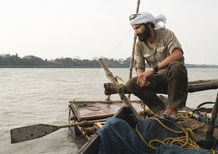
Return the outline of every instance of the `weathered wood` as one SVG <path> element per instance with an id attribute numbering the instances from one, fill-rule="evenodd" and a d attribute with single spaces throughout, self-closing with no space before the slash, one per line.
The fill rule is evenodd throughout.
<path id="1" fill-rule="evenodd" d="M 137 38 L 136 35 L 134 35 L 132 49 L 132 53 L 131 57 L 130 68 L 129 67 L 130 70 L 129 75 L 129 79 L 133 78 L 132 77 L 132 73 L 134 61 L 135 47 Z M 138 13 L 139 12 L 140 0 L 137 1 L 136 13 Z M 128 97 L 130 100 L 130 93 Z"/>
<path id="2" fill-rule="evenodd" d="M 118 93 L 121 91 L 125 94 L 129 94 L 132 92 L 129 92 L 127 88 L 123 85 L 121 84 L 119 85 L 111 83 L 106 83 L 104 84 L 105 92 L 104 91 L 105 95 L 117 94 Z"/>
<path id="3" fill-rule="evenodd" d="M 190 81 L 188 84 L 188 92 L 193 93 L 191 92 L 196 92 L 205 90 L 218 89 L 218 81 L 217 79 L 215 80 L 206 80 Z M 124 85 L 120 84 L 119 85 L 111 83 L 106 83 L 104 84 L 105 92 L 106 95 L 117 94 L 117 93 L 122 91 L 123 92 L 126 94 L 130 94 L 130 93 L 126 87 Z"/>
<path id="4" fill-rule="evenodd" d="M 212 79 L 208 80 L 200 80 L 190 81 L 187 83 L 191 84 L 195 84 L 209 82 L 214 81 L 218 81 L 218 79 Z"/>
<path id="5" fill-rule="evenodd" d="M 81 128 L 81 130 L 89 134 L 93 133 L 92 134 L 96 131 L 96 128 L 94 126 L 92 127 Z"/>
<path id="6" fill-rule="evenodd" d="M 187 119 L 181 122 L 182 126 L 186 127 L 187 128 L 191 128 L 189 129 L 193 130 L 193 137 L 195 141 L 199 143 L 200 142 L 204 142 L 206 141 L 207 131 L 209 127 L 208 125 L 193 119 Z M 214 129 L 213 134 L 211 136 L 212 139 L 212 136 L 217 139 L 218 139 L 218 129 Z"/>
<path id="7" fill-rule="evenodd" d="M 99 59 L 99 61 L 98 61 L 101 66 L 104 70 L 108 79 L 113 83 L 116 85 L 117 85 L 119 84 L 115 77 L 113 75 L 111 71 L 110 73 L 110 71 L 106 66 L 104 63 L 103 59 Z M 139 115 L 138 114 L 131 104 L 129 100 L 124 94 L 123 92 L 119 92 L 119 95 L 121 99 L 126 105 L 127 106 L 129 106 L 132 110 L 136 117 L 139 119 Z"/>
<path id="8" fill-rule="evenodd" d="M 80 126 L 84 125 L 93 124 L 97 122 L 103 122 L 107 120 L 105 119 L 98 119 L 100 120 L 84 121 L 76 123 L 68 124 L 60 126 L 48 125 L 44 124 L 40 124 L 29 126 L 22 127 L 18 128 L 15 128 L 10 130 L 11 138 L 11 143 L 16 143 L 21 142 L 38 138 L 45 136 L 62 128 L 72 127 L 76 126 Z"/>
<path id="9" fill-rule="evenodd" d="M 192 84 L 188 84 L 188 92 L 194 92 L 201 91 L 205 90 L 218 89 L 218 80 L 214 80 L 212 81 L 213 80 L 206 82 L 201 82 Z"/>
<path id="10" fill-rule="evenodd" d="M 98 122 L 94 124 L 94 127 L 97 129 L 99 129 L 103 127 L 104 126 L 100 123 Z"/>
<path id="11" fill-rule="evenodd" d="M 201 142 L 206 140 L 205 137 L 206 137 L 206 133 L 208 128 L 208 125 L 207 125 L 202 122 L 196 121 L 198 120 L 190 119 L 186 119 L 188 120 L 183 120 L 185 121 L 181 122 L 182 126 L 186 127 L 187 128 L 191 128 L 189 129 L 194 130 L 193 133 L 193 139 L 197 142 Z M 196 129 L 197 128 L 199 129 Z"/>
<path id="12" fill-rule="evenodd" d="M 210 121 L 209 126 L 207 132 L 206 138 L 206 142 L 211 143 L 213 142 L 213 138 L 212 138 L 214 131 L 214 126 L 216 117 L 217 119 L 218 109 L 218 92 L 217 94 L 216 101 L 213 107 L 212 114 L 211 123 Z"/>
<path id="13" fill-rule="evenodd" d="M 108 100 L 103 101 L 95 100 L 97 101 L 91 100 L 86 101 L 88 100 L 71 100 L 73 101 L 69 101 L 69 103 L 103 103 L 107 104 L 108 102 L 108 104 L 115 103 L 122 103 L 122 101 L 119 101 L 117 100 L 118 101 L 114 100 L 116 101 Z M 136 102 L 140 103 L 140 100 L 131 100 L 131 102 Z"/>

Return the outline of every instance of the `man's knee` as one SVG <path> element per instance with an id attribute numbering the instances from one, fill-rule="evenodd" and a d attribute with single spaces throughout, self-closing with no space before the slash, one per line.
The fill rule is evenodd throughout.
<path id="1" fill-rule="evenodd" d="M 169 65 L 169 69 L 172 70 L 178 71 L 182 70 L 186 70 L 186 69 L 183 63 L 182 63 L 178 61 L 172 61 Z"/>
<path id="2" fill-rule="evenodd" d="M 137 77 L 135 77 L 127 81 L 127 83 L 125 85 L 129 92 L 134 93 L 136 89 L 137 83 Z"/>
<path id="3" fill-rule="evenodd" d="M 185 65 L 182 63 L 178 61 L 174 61 L 170 63 L 168 67 L 168 72 L 173 74 L 176 75 L 187 75 L 187 71 Z"/>
<path id="4" fill-rule="evenodd" d="M 168 65 L 168 69 L 166 78 L 168 81 L 173 80 L 179 80 L 184 82 L 185 83 L 186 83 L 188 79 L 187 76 L 187 72 L 186 68 L 184 64 L 178 61 L 174 61 L 172 62 Z"/>

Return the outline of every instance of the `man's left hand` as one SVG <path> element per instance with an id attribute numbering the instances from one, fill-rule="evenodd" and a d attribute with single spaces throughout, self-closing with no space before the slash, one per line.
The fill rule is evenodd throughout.
<path id="1" fill-rule="evenodd" d="M 149 70 L 144 72 L 138 76 L 137 83 L 140 87 L 148 86 L 150 83 L 148 80 L 148 76 L 149 77 L 154 73 L 154 69 L 152 68 L 150 69 Z"/>

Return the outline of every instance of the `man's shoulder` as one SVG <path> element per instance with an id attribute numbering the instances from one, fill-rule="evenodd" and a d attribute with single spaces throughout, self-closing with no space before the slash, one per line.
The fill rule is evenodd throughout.
<path id="1" fill-rule="evenodd" d="M 158 28 L 160 29 L 156 29 L 157 33 L 161 34 L 159 35 L 165 35 L 174 33 L 169 29 L 165 28 Z"/>
<path id="2" fill-rule="evenodd" d="M 174 34 L 173 31 L 169 30 L 171 29 L 164 28 L 162 28 L 157 31 L 159 38 L 164 39 L 162 40 L 167 40 L 172 38 L 173 36 L 174 38 Z"/>
<path id="3" fill-rule="evenodd" d="M 137 46 L 140 48 L 143 46 L 141 41 L 137 40 L 136 45 Z"/>

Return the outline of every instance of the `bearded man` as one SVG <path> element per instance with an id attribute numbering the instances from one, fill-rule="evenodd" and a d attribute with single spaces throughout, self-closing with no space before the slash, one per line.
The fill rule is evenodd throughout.
<path id="1" fill-rule="evenodd" d="M 143 13 L 133 14 L 130 17 L 130 22 L 133 28 L 138 39 L 136 46 L 135 55 L 135 65 L 137 77 L 133 78 L 127 82 L 126 86 L 128 90 L 141 99 L 155 114 L 155 115 L 159 115 L 161 110 L 164 112 L 164 116 L 170 117 L 174 116 L 178 108 L 181 108 L 185 106 L 187 97 L 187 83 L 188 83 L 186 66 L 185 68 L 184 64 L 184 60 L 183 51 L 179 42 L 173 32 L 168 29 L 159 25 L 160 21 L 165 23 L 166 19 L 163 15 L 161 15 L 155 18 L 151 13 L 147 12 L 141 12 Z M 168 104 L 166 107 L 160 98 L 156 94 L 159 93 L 168 94 Z M 146 69 L 145 59 L 150 68 Z"/>

